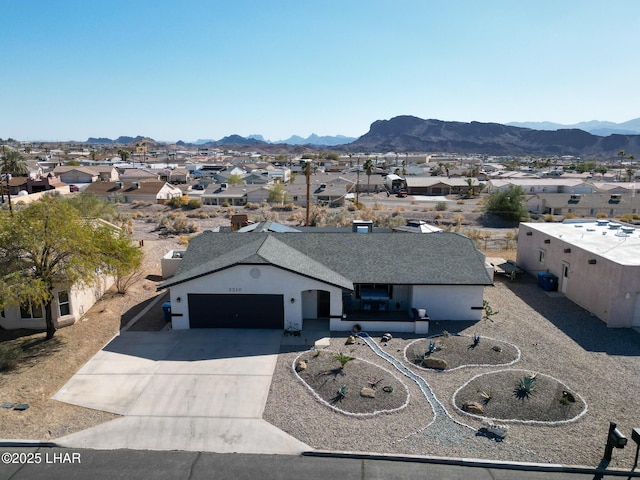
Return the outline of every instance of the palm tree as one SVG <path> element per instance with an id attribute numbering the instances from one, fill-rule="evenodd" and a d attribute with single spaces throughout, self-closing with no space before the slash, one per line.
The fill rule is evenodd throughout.
<path id="1" fill-rule="evenodd" d="M 618 176 L 621 181 L 622 177 L 622 168 L 623 160 L 626 156 L 626 154 L 625 150 L 620 150 L 617 155 L 620 157 L 620 163 L 619 172 Z"/>
<path id="2" fill-rule="evenodd" d="M 370 193 L 370 177 L 373 173 L 374 165 L 373 161 L 369 158 L 363 163 L 363 168 L 368 178 L 367 185 L 367 192 Z"/>
<path id="3" fill-rule="evenodd" d="M 3 154 L 2 158 L 3 162 L 2 169 L 3 173 L 7 173 L 13 176 L 25 176 L 29 174 L 29 169 L 25 161 L 23 156 L 16 150 L 8 150 L 3 147 Z"/>
<path id="4" fill-rule="evenodd" d="M 118 156 L 119 155 L 123 162 L 126 162 L 130 155 L 130 152 L 126 150 L 122 149 L 119 149 L 117 152 Z"/>

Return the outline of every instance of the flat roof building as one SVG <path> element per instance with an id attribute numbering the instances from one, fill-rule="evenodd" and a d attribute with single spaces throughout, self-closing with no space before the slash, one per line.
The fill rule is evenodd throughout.
<path id="1" fill-rule="evenodd" d="M 591 312 L 611 327 L 640 327 L 640 229 L 623 223 L 606 220 L 569 220 L 562 223 L 521 223 L 518 238 L 517 264 L 533 276 L 541 272 L 556 275 L 558 290 L 575 303 Z"/>

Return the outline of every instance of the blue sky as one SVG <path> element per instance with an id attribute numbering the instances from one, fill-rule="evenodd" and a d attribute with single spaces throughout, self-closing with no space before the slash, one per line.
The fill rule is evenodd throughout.
<path id="1" fill-rule="evenodd" d="M 508 122 L 513 121 L 551 121 L 568 124 L 597 119 L 621 122 L 640 117 L 639 0 L 592 1 L 588 0 L 491 1 L 465 0 L 232 0 L 138 0 L 0 0 L 3 21 L 0 30 L 0 137 L 27 140 L 85 140 L 90 136 L 143 135 L 166 141 L 258 134 L 272 140 L 308 134 L 361 136 L 373 121 L 405 114 L 454 121 Z"/>

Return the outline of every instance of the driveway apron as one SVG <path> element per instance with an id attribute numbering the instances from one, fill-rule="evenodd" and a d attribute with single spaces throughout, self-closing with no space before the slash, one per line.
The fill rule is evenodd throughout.
<path id="1" fill-rule="evenodd" d="M 199 329 L 156 332 L 123 332 L 103 348 L 53 396 L 56 400 L 80 406 L 120 414 L 121 418 L 57 439 L 59 445 L 73 448 L 175 450 L 275 454 L 298 454 L 311 448 L 262 419 L 283 333 L 275 330 Z"/>

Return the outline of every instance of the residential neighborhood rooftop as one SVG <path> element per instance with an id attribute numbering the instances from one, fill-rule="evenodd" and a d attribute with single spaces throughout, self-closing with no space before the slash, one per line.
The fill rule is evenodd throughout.
<path id="1" fill-rule="evenodd" d="M 632 266 L 640 265 L 640 229 L 623 223 L 602 219 L 604 220 L 571 220 L 560 223 L 522 223 L 521 225 L 541 232 L 551 237 L 556 238 L 620 264 Z"/>

